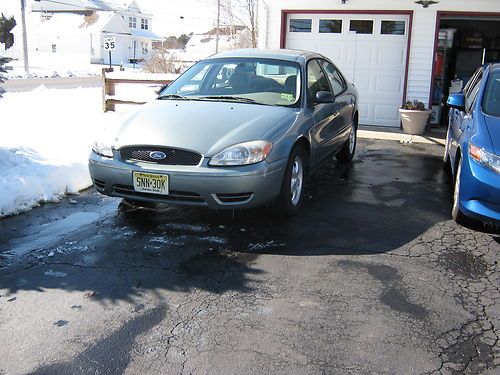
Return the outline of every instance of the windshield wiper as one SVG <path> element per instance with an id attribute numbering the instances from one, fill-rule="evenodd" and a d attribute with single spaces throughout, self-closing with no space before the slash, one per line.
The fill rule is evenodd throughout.
<path id="1" fill-rule="evenodd" d="M 164 94 L 166 95 L 161 95 L 157 97 L 157 99 L 162 100 L 176 99 L 185 100 L 190 100 L 187 97 L 175 94 Z"/>
<path id="2" fill-rule="evenodd" d="M 207 100 L 212 100 L 231 101 L 244 102 L 249 103 L 260 104 L 264 104 L 262 103 L 250 98 L 234 96 L 205 96 L 201 97 L 198 97 L 198 99 Z"/>

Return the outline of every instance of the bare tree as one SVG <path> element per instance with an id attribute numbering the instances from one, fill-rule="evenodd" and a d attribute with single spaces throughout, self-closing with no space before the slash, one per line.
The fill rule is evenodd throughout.
<path id="1" fill-rule="evenodd" d="M 239 26 L 246 26 L 250 32 L 250 44 L 253 48 L 257 47 L 258 31 L 258 24 L 257 20 L 258 12 L 258 0 L 224 0 L 221 4 L 221 8 L 223 15 L 223 17 L 229 25 L 231 31 L 231 35 L 234 36 L 237 31 L 236 24 Z M 242 41 L 238 42 L 234 42 L 241 44 Z"/>
<path id="2" fill-rule="evenodd" d="M 257 15 L 258 11 L 258 0 L 238 0 L 243 8 L 243 15 L 245 24 L 248 26 L 251 34 L 252 47 L 255 48 L 257 47 L 258 29 Z"/>

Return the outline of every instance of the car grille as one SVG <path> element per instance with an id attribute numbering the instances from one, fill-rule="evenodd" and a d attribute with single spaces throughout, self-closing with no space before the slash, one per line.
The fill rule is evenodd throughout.
<path id="1" fill-rule="evenodd" d="M 129 146 L 119 149 L 121 158 L 125 160 L 140 161 L 164 165 L 171 165 L 194 166 L 198 165 L 202 159 L 202 155 L 196 152 L 192 151 L 174 148 L 158 146 Z M 161 160 L 153 159 L 150 154 L 156 151 L 162 152 L 167 156 Z"/>
<path id="2" fill-rule="evenodd" d="M 247 192 L 249 193 L 242 193 L 224 194 L 220 194 L 222 193 L 215 194 L 218 200 L 223 204 L 234 204 L 245 203 L 250 200 L 253 196 L 253 193 Z"/>
<path id="3" fill-rule="evenodd" d="M 175 202 L 192 203 L 201 204 L 205 205 L 206 203 L 200 195 L 196 193 L 192 192 L 178 191 L 170 190 L 168 195 L 157 194 L 151 193 L 147 193 L 139 192 L 135 191 L 133 186 L 125 185 L 113 185 L 113 194 L 127 198 L 145 198 L 152 199 L 156 201 L 167 202 Z"/>
<path id="4" fill-rule="evenodd" d="M 93 182 L 96 187 L 100 189 L 104 189 L 105 187 L 105 182 L 101 181 L 102 180 L 93 179 Z"/>

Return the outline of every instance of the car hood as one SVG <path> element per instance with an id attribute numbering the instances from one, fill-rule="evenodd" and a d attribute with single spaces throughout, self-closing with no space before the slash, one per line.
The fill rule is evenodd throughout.
<path id="1" fill-rule="evenodd" d="M 500 118 L 486 115 L 484 118 L 485 120 L 486 125 L 492 144 L 494 150 L 497 155 L 500 155 Z"/>
<path id="2" fill-rule="evenodd" d="M 158 100 L 143 106 L 143 108 L 124 120 L 117 132 L 113 147 L 118 149 L 124 146 L 133 145 L 160 145 L 197 151 L 203 155 L 209 157 L 227 147 L 238 143 L 260 139 L 278 122 L 294 112 L 293 108 L 242 103 L 205 101 Z"/>

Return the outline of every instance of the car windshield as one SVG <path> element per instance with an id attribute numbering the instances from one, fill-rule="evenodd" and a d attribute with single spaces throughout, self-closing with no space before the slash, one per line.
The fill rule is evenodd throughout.
<path id="1" fill-rule="evenodd" d="M 222 58 L 202 61 L 196 64 L 160 93 L 159 99 L 189 100 L 206 100 L 239 102 L 255 104 L 287 106 L 293 106 L 297 104 L 300 96 L 300 67 L 298 63 L 272 59 L 244 58 Z"/>
<path id="2" fill-rule="evenodd" d="M 484 113 L 496 117 L 500 117 L 500 71 L 495 71 L 490 74 L 489 78 L 483 99 L 482 105 Z"/>

